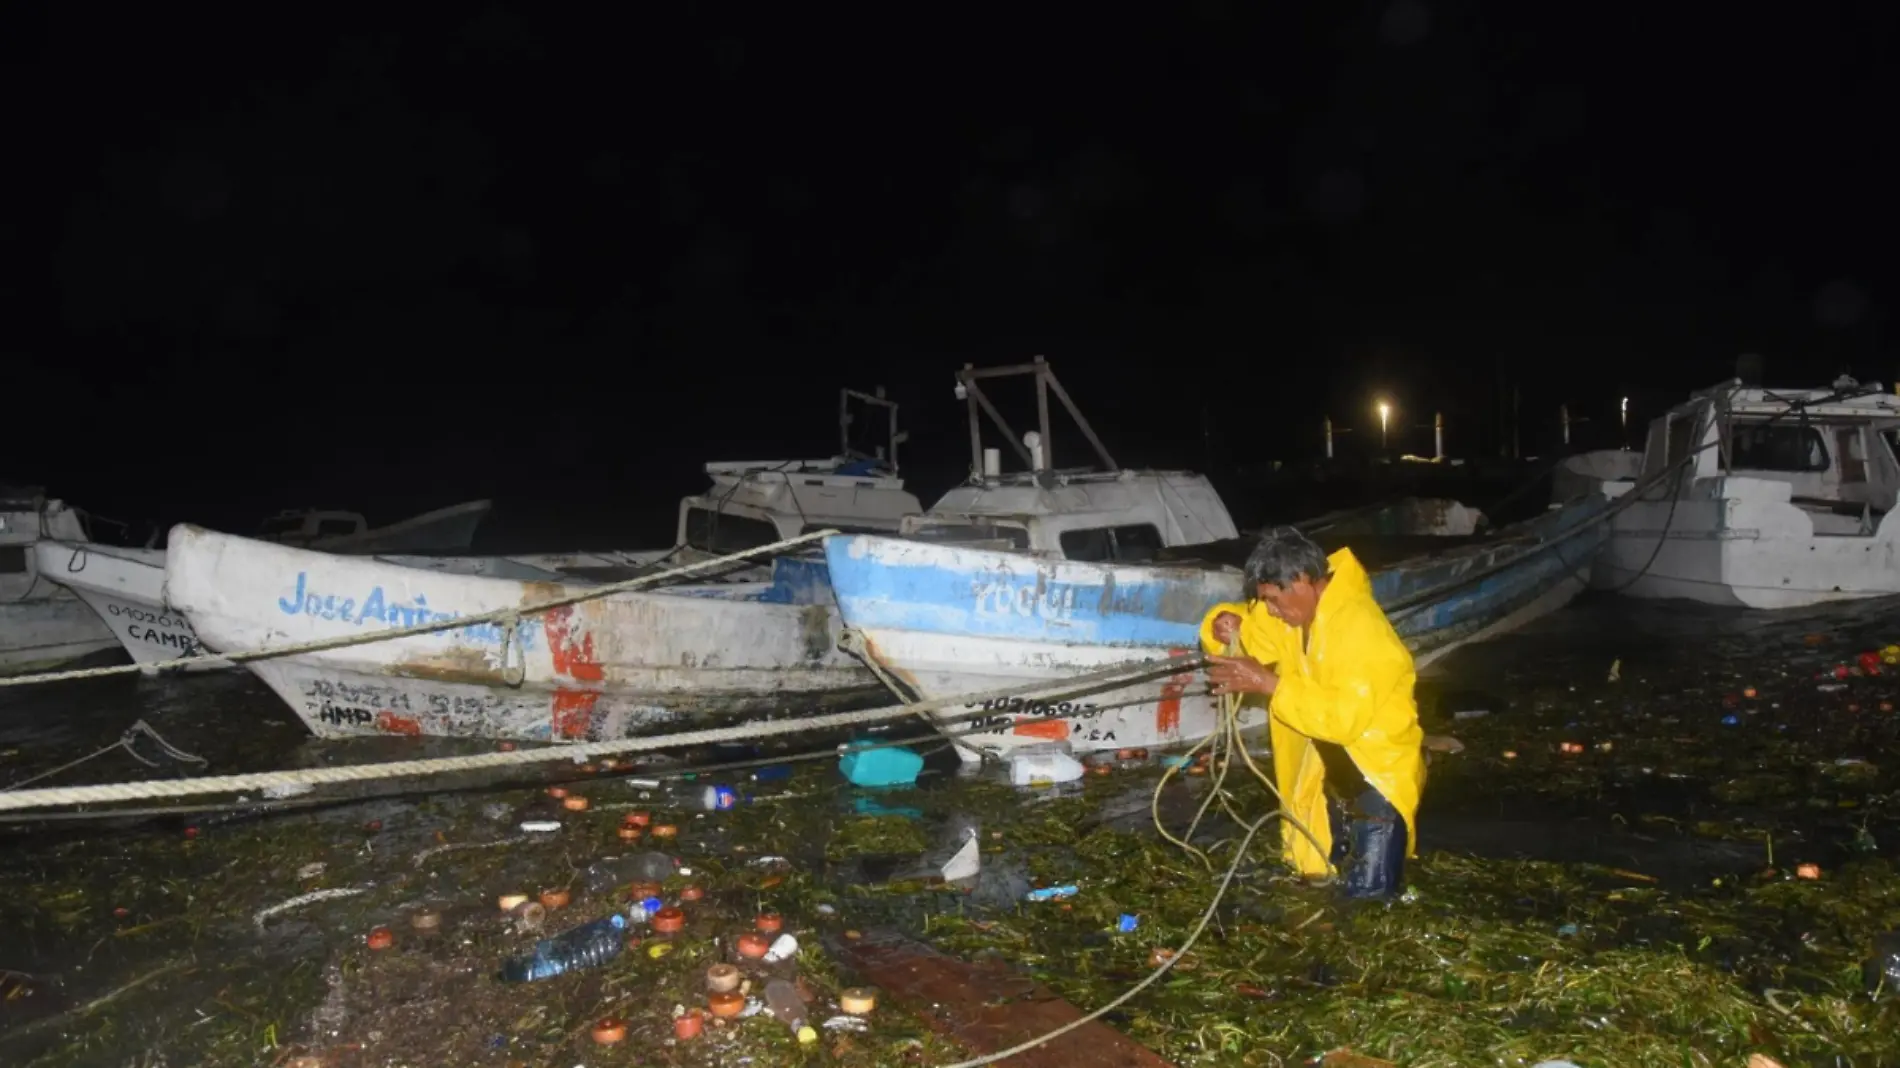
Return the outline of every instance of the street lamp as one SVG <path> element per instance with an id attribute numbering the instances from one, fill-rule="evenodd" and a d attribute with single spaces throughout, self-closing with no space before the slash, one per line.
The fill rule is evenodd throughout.
<path id="1" fill-rule="evenodd" d="M 1381 448 L 1383 452 L 1387 447 L 1387 437 L 1390 409 L 1389 403 L 1383 400 L 1378 403 L 1378 409 L 1381 426 Z"/>

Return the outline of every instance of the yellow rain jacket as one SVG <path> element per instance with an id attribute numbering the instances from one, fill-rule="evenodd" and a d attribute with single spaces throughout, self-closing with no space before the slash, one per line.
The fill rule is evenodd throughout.
<path id="1" fill-rule="evenodd" d="M 1320 852 L 1297 830 L 1285 827 L 1283 851 L 1289 863 L 1303 876 L 1325 876 L 1330 870 L 1331 831 L 1326 808 L 1324 764 L 1310 738 L 1340 744 L 1364 776 L 1403 816 L 1408 832 L 1408 855 L 1416 856 L 1416 814 L 1426 773 L 1413 686 L 1416 678 L 1413 659 L 1373 596 L 1369 575 L 1350 550 L 1342 549 L 1328 557 L 1333 576 L 1319 600 L 1305 651 L 1299 630 L 1275 618 L 1264 603 L 1216 605 L 1205 617 L 1200 635 L 1205 650 L 1219 656 L 1226 651 L 1212 631 L 1218 614 L 1231 611 L 1242 619 L 1237 638 L 1241 653 L 1276 670 L 1280 681 L 1270 701 L 1270 733 L 1277 784 L 1289 812 L 1308 827 L 1326 852 Z"/>

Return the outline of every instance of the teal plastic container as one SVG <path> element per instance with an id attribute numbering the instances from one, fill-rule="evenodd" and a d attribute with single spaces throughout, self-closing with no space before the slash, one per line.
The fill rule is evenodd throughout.
<path id="1" fill-rule="evenodd" d="M 856 743 L 840 758 L 839 771 L 856 786 L 877 787 L 914 784 L 924 764 L 923 757 L 910 749 L 902 747 L 866 749 L 860 747 L 872 743 Z"/>

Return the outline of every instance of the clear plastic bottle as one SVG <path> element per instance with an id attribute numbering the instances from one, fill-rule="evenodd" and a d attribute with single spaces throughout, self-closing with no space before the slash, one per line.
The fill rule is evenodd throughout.
<path id="1" fill-rule="evenodd" d="M 617 912 L 600 920 L 571 929 L 553 938 L 538 942 L 532 954 L 512 959 L 504 963 L 499 977 L 505 982 L 530 982 L 557 976 L 568 971 L 598 966 L 617 956 L 624 950 L 626 918 Z"/>
<path id="2" fill-rule="evenodd" d="M 679 861 L 671 855 L 661 852 L 647 851 L 635 854 L 597 861 L 589 865 L 583 875 L 583 884 L 589 893 L 604 893 L 622 884 L 633 882 L 661 882 L 677 873 Z"/>
<path id="3" fill-rule="evenodd" d="M 782 979 L 772 979 L 765 986 L 765 998 L 768 1012 L 792 1029 L 801 1045 L 817 1041 L 817 1033 L 806 1021 L 809 1007 L 792 982 Z"/>

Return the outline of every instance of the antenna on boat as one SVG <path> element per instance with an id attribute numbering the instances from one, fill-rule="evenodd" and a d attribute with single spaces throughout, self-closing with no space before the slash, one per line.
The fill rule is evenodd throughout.
<path id="1" fill-rule="evenodd" d="M 841 456 L 847 459 L 874 459 L 886 462 L 893 472 L 898 470 L 898 447 L 908 440 L 908 432 L 900 432 L 898 428 L 898 405 L 886 398 L 885 386 L 878 385 L 871 394 L 847 388 L 840 390 L 839 414 L 841 438 Z M 851 430 L 855 418 L 851 403 L 853 398 L 867 406 L 886 409 L 888 418 L 887 445 L 876 447 L 874 455 L 865 454 L 853 448 Z"/>
<path id="2" fill-rule="evenodd" d="M 1742 353 L 1736 360 L 1736 377 L 1744 386 L 1761 386 L 1765 370 L 1765 360 L 1759 353 Z"/>

